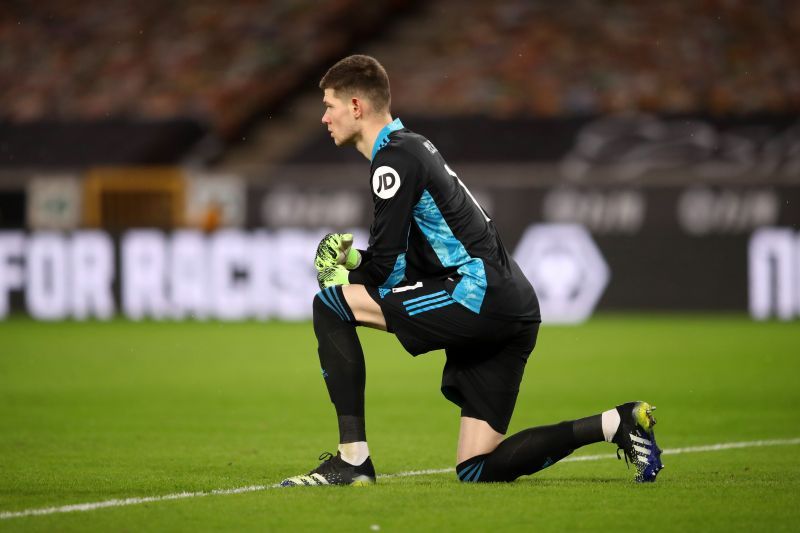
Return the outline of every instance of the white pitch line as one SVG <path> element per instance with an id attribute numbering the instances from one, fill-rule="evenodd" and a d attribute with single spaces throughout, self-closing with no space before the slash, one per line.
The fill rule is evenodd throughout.
<path id="1" fill-rule="evenodd" d="M 769 446 L 792 445 L 800 444 L 800 438 L 794 438 L 790 439 L 779 439 L 739 442 L 723 443 L 711 445 L 698 446 L 679 448 L 675 448 L 663 451 L 662 454 L 671 454 L 692 453 L 712 451 L 719 451 L 731 449 L 757 447 Z"/>
<path id="2" fill-rule="evenodd" d="M 31 516 L 37 516 L 63 513 L 91 511 L 104 508 L 128 506 L 141 504 L 210 496 L 219 495 L 228 495 L 262 491 L 279 487 L 279 483 L 271 485 L 255 485 L 229 489 L 219 489 L 208 491 L 175 493 L 162 496 L 141 497 L 109 500 L 100 502 L 86 503 L 10 512 L 0 512 L 0 519 L 6 519 Z M 733 449 L 772 446 L 795 445 L 800 444 L 800 438 L 721 443 L 708 445 L 666 449 L 661 452 L 665 455 L 674 455 L 690 453 L 711 452 Z M 378 475 L 382 479 L 449 473 L 454 472 L 454 467 L 449 468 L 409 471 L 392 474 Z M 613 458 L 615 454 L 601 454 L 567 457 L 559 462 L 571 462 L 590 461 Z"/>
<path id="3" fill-rule="evenodd" d="M 662 450 L 662 455 L 673 455 L 691 453 L 721 451 L 733 449 L 770 446 L 791 445 L 800 444 L 800 438 L 794 438 L 792 439 L 779 439 L 737 442 L 723 443 L 716 444 L 678 448 L 666 449 Z M 613 454 L 599 454 L 597 455 L 585 455 L 568 457 L 558 462 L 570 462 L 591 461 L 617 457 Z"/>

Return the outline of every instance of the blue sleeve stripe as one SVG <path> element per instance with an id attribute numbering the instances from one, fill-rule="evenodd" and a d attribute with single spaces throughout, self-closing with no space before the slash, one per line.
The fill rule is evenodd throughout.
<path id="1" fill-rule="evenodd" d="M 422 308 L 409 312 L 409 316 L 413 316 L 424 312 L 439 308 L 450 305 L 456 303 L 455 300 L 450 299 L 442 303 L 437 304 Z"/>
<path id="2" fill-rule="evenodd" d="M 347 321 L 345 317 L 342 314 L 330 300 L 329 302 L 329 295 L 326 294 L 325 290 L 318 292 L 318 295 L 322 301 L 340 317 L 343 321 Z"/>
<path id="3" fill-rule="evenodd" d="M 443 290 L 438 292 L 403 301 L 403 304 L 407 306 L 414 303 L 422 300 L 431 298 L 447 294 L 446 291 Z"/>
<path id="4" fill-rule="evenodd" d="M 448 300 L 452 300 L 448 293 L 444 295 L 437 298 L 430 299 L 416 304 L 414 304 L 406 307 L 406 310 L 409 311 L 426 306 L 430 304 L 433 304 Z"/>
<path id="5" fill-rule="evenodd" d="M 335 298 L 336 302 L 347 318 L 347 321 L 352 321 L 354 320 L 350 317 L 350 313 L 347 312 L 348 306 L 344 305 L 339 295 L 339 291 L 337 291 L 335 287 L 330 287 L 332 294 Z"/>

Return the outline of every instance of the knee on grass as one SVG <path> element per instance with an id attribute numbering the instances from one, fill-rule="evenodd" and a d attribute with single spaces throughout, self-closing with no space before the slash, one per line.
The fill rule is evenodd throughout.
<path id="1" fill-rule="evenodd" d="M 461 463 L 456 466 L 456 474 L 460 482 L 480 482 L 495 481 L 485 469 L 487 459 L 490 454 L 483 454 L 472 457 Z"/>

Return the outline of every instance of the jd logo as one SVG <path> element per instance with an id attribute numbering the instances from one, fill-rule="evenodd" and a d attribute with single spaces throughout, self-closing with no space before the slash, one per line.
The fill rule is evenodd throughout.
<path id="1" fill-rule="evenodd" d="M 400 179 L 398 173 L 392 168 L 388 166 L 381 166 L 376 169 L 372 178 L 372 187 L 375 194 L 382 199 L 387 199 L 393 197 L 399 188 L 400 184 Z"/>
<path id="2" fill-rule="evenodd" d="M 395 177 L 390 173 L 386 173 L 381 176 L 378 185 L 378 193 L 381 189 L 388 190 L 394 187 L 395 181 Z"/>

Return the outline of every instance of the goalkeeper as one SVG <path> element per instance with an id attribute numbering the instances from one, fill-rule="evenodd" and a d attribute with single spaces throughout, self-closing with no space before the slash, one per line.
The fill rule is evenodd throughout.
<path id="1" fill-rule="evenodd" d="M 320 82 L 326 108 L 322 121 L 337 146 L 352 145 L 371 162 L 370 181 L 375 208 L 367 250 L 359 251 L 353 245 L 351 234 L 328 234 L 319 245 L 315 262 L 321 289 L 313 301 L 313 322 L 324 379 L 338 418 L 339 442 L 337 455 L 323 454 L 321 464 L 307 474 L 285 479 L 281 485 L 369 484 L 376 478 L 368 446 L 364 418 L 365 362 L 356 327 L 365 326 L 393 333 L 412 356 L 443 348 L 446 355 L 441 388 L 442 395 L 461 408 L 456 471 L 461 482 L 510 481 L 546 468 L 586 444 L 603 441 L 614 442 L 635 466 L 637 481 L 653 481 L 662 466 L 653 433 L 652 407 L 644 402 L 630 402 L 589 417 L 530 429 L 505 437 L 527 360 L 536 343 L 541 316 L 535 291 L 506 250 L 491 219 L 430 141 L 404 127 L 400 120 L 391 118 L 389 83 L 385 70 L 374 58 L 358 55 L 345 58 L 329 69 Z"/>

